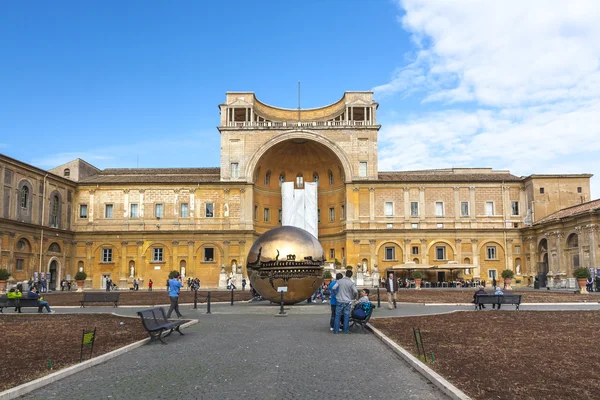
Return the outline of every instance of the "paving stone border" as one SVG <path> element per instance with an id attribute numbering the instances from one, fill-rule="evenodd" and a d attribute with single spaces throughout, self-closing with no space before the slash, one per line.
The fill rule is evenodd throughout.
<path id="1" fill-rule="evenodd" d="M 454 400 L 472 400 L 472 399 L 441 376 L 419 360 L 388 337 L 382 332 L 367 322 L 367 328 L 377 337 L 393 351 L 405 360 L 410 365 L 427 379 L 429 380 L 444 393 Z"/>
<path id="2" fill-rule="evenodd" d="M 7 390 L 0 393 L 0 400 L 8 400 L 15 399 L 42 387 L 79 372 L 96 365 L 100 364 L 118 356 L 140 347 L 150 341 L 149 337 L 104 354 L 60 370 L 32 381 Z M 185 328 L 200 322 L 197 320 L 192 320 L 181 325 L 181 328 Z M 126 316 L 114 313 L 110 314 L 123 318 L 139 319 L 139 317 Z"/>

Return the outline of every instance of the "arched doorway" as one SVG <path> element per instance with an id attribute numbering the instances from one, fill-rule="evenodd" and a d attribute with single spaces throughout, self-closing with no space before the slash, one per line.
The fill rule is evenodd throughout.
<path id="1" fill-rule="evenodd" d="M 548 241 L 544 238 L 539 242 L 538 247 L 537 277 L 536 278 L 539 282 L 539 287 L 546 287 L 547 281 L 547 275 L 549 271 L 548 258 Z"/>
<path id="2" fill-rule="evenodd" d="M 48 283 L 47 281 L 48 287 L 48 289 L 53 291 L 56 290 L 57 275 L 58 273 L 59 265 L 57 260 L 53 259 L 50 263 L 49 265 L 49 269 L 50 277 Z"/>

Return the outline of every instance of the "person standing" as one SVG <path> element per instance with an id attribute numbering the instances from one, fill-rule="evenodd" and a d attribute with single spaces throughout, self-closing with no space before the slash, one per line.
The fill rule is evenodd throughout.
<path id="1" fill-rule="evenodd" d="M 330 321 L 330 331 L 334 331 L 334 325 L 336 314 L 336 307 L 337 303 L 336 296 L 333 290 L 333 287 L 337 281 L 341 280 L 344 276 L 340 273 L 336 273 L 336 279 L 335 281 L 331 281 L 328 288 L 330 292 L 330 306 L 331 310 Z"/>
<path id="2" fill-rule="evenodd" d="M 134 281 L 134 291 L 138 291 L 139 287 L 139 282 L 137 278 L 135 278 Z"/>
<path id="3" fill-rule="evenodd" d="M 106 281 L 106 291 L 109 292 L 111 287 L 111 283 L 112 283 L 110 278 L 107 278 Z"/>
<path id="4" fill-rule="evenodd" d="M 396 293 L 398 289 L 398 285 L 396 283 L 394 279 L 394 275 L 393 273 L 389 273 L 388 278 L 385 282 L 385 287 L 387 291 L 388 308 L 390 309 L 397 308 L 397 302 Z"/>
<path id="5" fill-rule="evenodd" d="M 247 283 L 245 278 L 243 278 L 242 281 L 242 290 L 245 291 L 245 288 Z"/>
<path id="6" fill-rule="evenodd" d="M 169 280 L 168 281 L 168 288 L 170 300 L 170 307 L 167 314 L 167 319 L 169 319 L 173 311 L 175 311 L 179 319 L 183 317 L 179 310 L 178 302 L 180 290 L 183 286 L 181 282 L 180 274 L 175 272 L 174 278 Z"/>
<path id="7" fill-rule="evenodd" d="M 148 283 L 148 291 L 151 292 L 152 292 L 153 281 L 150 279 Z"/>
<path id="8" fill-rule="evenodd" d="M 353 301 L 357 296 L 357 289 L 355 283 L 350 279 L 352 276 L 352 270 L 347 270 L 346 275 L 343 279 L 336 281 L 332 288 L 333 293 L 336 295 L 336 313 L 333 334 L 338 334 L 340 327 L 340 322 L 342 315 L 344 316 L 343 331 L 345 334 L 349 334 L 349 323 L 351 310 Z"/>

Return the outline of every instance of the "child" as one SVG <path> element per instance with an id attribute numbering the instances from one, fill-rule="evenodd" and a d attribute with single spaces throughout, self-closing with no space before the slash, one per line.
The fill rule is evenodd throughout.
<path id="1" fill-rule="evenodd" d="M 367 314 L 372 306 L 369 299 L 370 289 L 364 289 L 359 293 L 362 294 L 352 312 L 352 317 L 356 319 L 364 320 Z"/>

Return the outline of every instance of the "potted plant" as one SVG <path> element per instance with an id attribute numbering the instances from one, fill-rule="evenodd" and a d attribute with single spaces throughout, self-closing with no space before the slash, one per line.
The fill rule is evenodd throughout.
<path id="1" fill-rule="evenodd" d="M 330 271 L 324 271 L 323 276 L 325 284 L 329 285 L 331 281 L 332 277 L 332 275 Z"/>
<path id="2" fill-rule="evenodd" d="M 10 277 L 11 276 L 7 269 L 0 269 L 0 292 L 4 292 L 6 290 L 7 282 L 7 281 Z"/>
<path id="3" fill-rule="evenodd" d="M 590 272 L 587 268 L 581 267 L 573 269 L 573 276 L 576 278 L 580 288 L 580 293 L 585 294 L 587 294 L 586 287 L 586 280 L 591 276 Z"/>
<path id="4" fill-rule="evenodd" d="M 511 282 L 514 277 L 514 273 L 512 270 L 506 269 L 501 272 L 501 276 L 504 280 L 504 285 L 505 289 L 510 290 L 512 290 L 511 286 Z"/>
<path id="5" fill-rule="evenodd" d="M 76 280 L 77 284 L 78 291 L 82 291 L 83 290 L 84 282 L 87 277 L 87 274 L 83 271 L 78 271 L 75 276 L 74 279 Z"/>
<path id="6" fill-rule="evenodd" d="M 423 273 L 419 271 L 416 271 L 412 273 L 412 277 L 415 281 L 415 287 L 418 291 L 421 287 L 421 284 L 423 276 Z"/>

